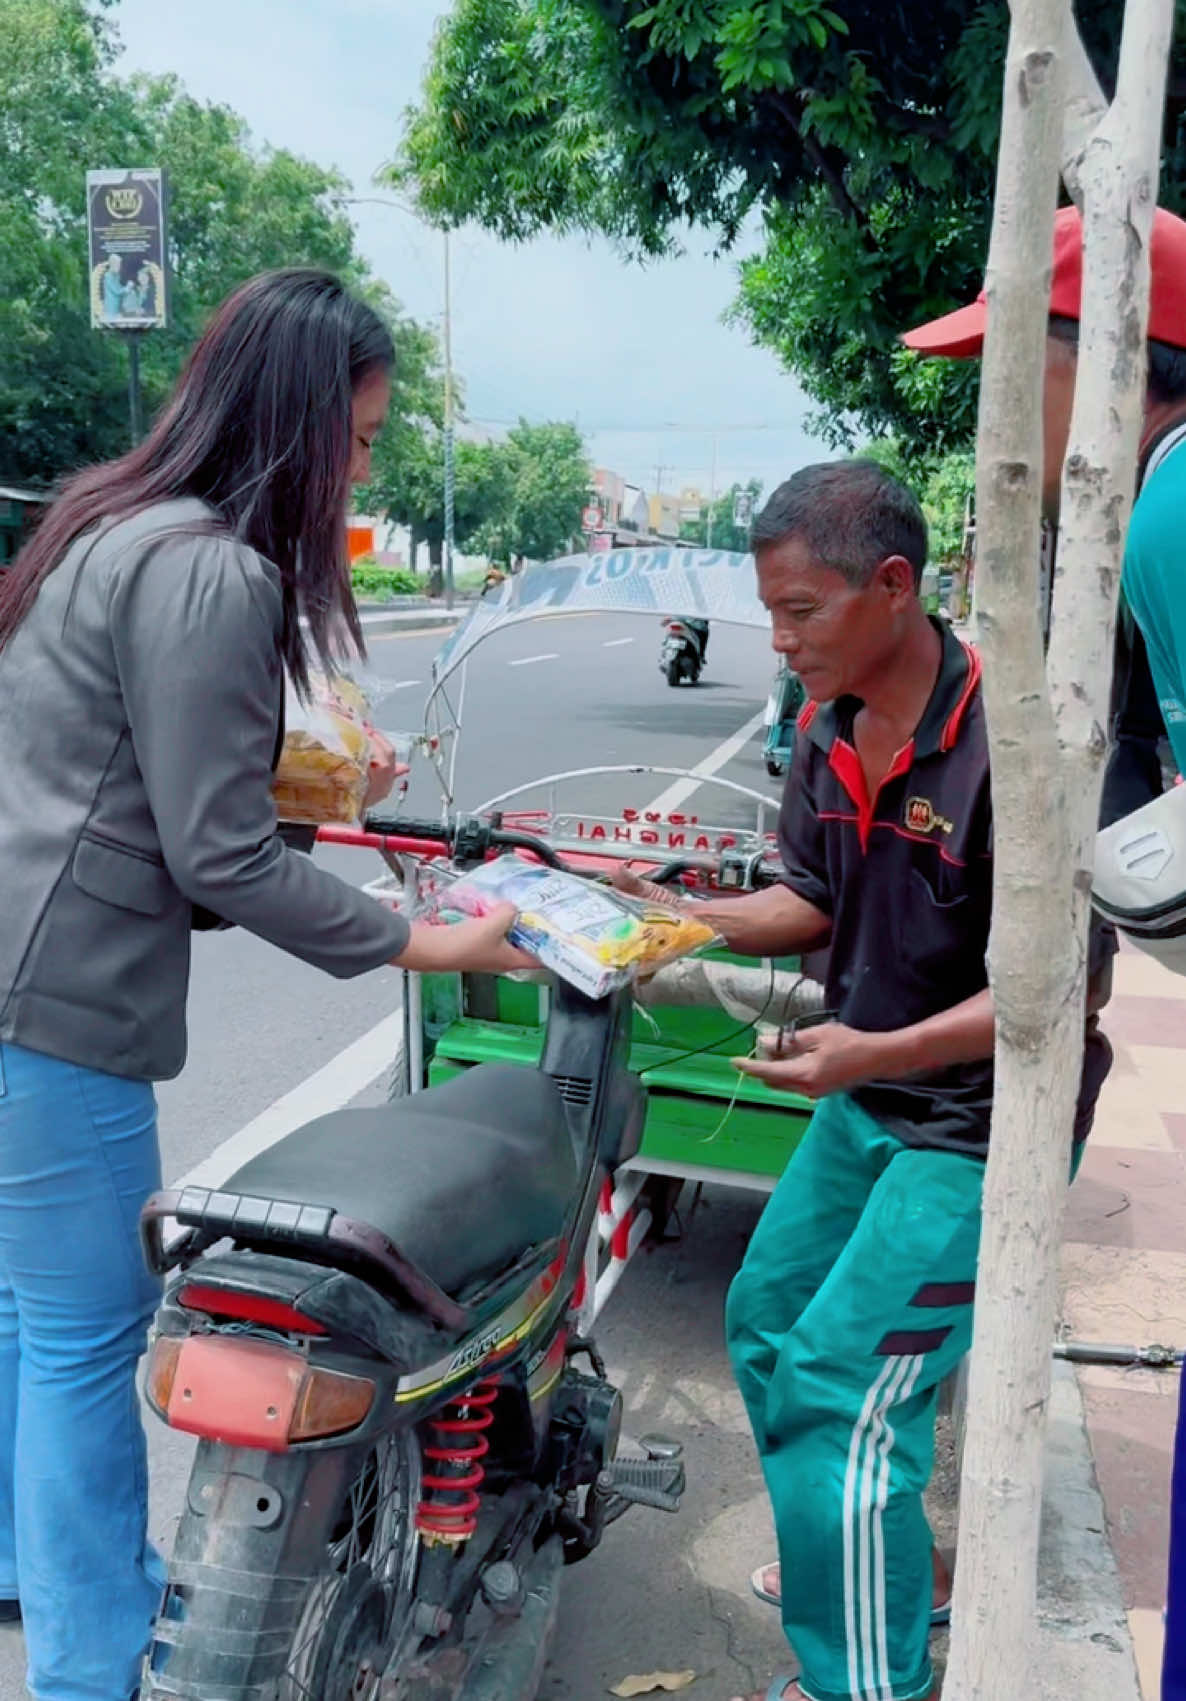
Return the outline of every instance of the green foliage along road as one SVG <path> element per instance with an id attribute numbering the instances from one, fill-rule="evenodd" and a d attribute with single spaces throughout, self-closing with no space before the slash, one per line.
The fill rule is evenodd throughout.
<path id="1" fill-rule="evenodd" d="M 603 232 L 635 255 L 663 254 L 697 225 L 727 246 L 755 212 L 765 220 L 765 250 L 743 266 L 736 315 L 793 372 L 818 408 L 817 426 L 833 447 L 892 431 L 909 454 L 934 456 L 968 441 L 974 425 L 974 373 L 947 363 L 921 363 L 897 348 L 898 332 L 975 294 L 986 249 L 1008 14 L 1004 0 L 560 0 L 456 0 L 437 37 L 420 105 L 407 116 L 401 168 L 430 214 L 448 222 L 471 218 L 514 241 L 545 230 Z M 1186 182 L 1186 31 L 1179 28 L 1170 79 L 1162 198 L 1181 212 Z M 1123 9 L 1110 0 L 1080 0 L 1075 11 L 1105 87 L 1109 88 Z"/>

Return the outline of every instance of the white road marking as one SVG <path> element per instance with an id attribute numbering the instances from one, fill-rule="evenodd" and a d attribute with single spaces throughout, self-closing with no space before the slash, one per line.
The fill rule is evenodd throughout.
<path id="1" fill-rule="evenodd" d="M 415 679 L 409 679 L 382 685 L 382 691 L 393 691 L 421 685 L 422 681 Z"/>
<path id="2" fill-rule="evenodd" d="M 513 660 L 507 664 L 512 667 L 519 667 L 560 658 L 557 652 L 550 652 Z"/>
<path id="3" fill-rule="evenodd" d="M 236 1169 L 302 1125 L 341 1108 L 378 1078 L 393 1062 L 403 1043 L 403 1009 L 397 1009 L 290 1092 L 286 1093 L 172 1185 L 177 1188 L 188 1186 L 219 1187 Z"/>
<path id="4" fill-rule="evenodd" d="M 664 815 L 678 809 L 696 792 L 703 781 L 711 778 L 740 753 L 764 723 L 764 710 L 753 716 L 734 734 L 719 745 L 691 770 L 687 778 L 676 781 L 646 807 L 646 812 Z"/>
<path id="5" fill-rule="evenodd" d="M 635 640 L 632 636 L 604 642 L 602 647 L 610 648 L 621 647 L 634 644 Z"/>

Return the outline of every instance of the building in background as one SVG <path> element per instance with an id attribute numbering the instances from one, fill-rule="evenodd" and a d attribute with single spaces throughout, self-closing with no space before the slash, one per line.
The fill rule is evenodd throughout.
<path id="1" fill-rule="evenodd" d="M 682 517 L 682 500 L 674 494 L 660 493 L 649 497 L 649 526 L 651 533 L 672 542 L 679 540 Z"/>
<path id="2" fill-rule="evenodd" d="M 680 491 L 679 502 L 679 518 L 681 526 L 685 524 L 695 524 L 699 522 L 707 505 L 707 500 L 697 487 L 686 487 Z"/>

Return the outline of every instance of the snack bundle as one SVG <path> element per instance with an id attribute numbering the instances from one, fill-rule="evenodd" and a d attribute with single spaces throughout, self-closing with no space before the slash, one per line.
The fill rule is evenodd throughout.
<path id="1" fill-rule="evenodd" d="M 511 903 L 519 914 L 507 938 L 588 996 L 601 997 L 641 975 L 649 975 L 667 963 L 714 942 L 715 930 L 686 913 L 634 898 L 508 854 L 459 879 L 443 894 L 438 912 L 441 920 L 456 916 L 483 916 L 498 904 Z"/>
<path id="2" fill-rule="evenodd" d="M 305 705 L 290 688 L 286 702 L 286 732 L 273 783 L 273 794 L 279 821 L 299 824 L 356 823 L 362 812 L 368 786 L 372 746 L 367 721 L 369 706 L 365 693 L 352 681 L 339 675 L 331 680 L 317 674 L 311 681 L 312 697 Z"/>

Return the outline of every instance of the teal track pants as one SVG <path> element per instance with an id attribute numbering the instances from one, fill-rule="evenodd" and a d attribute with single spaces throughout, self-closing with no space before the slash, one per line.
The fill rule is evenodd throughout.
<path id="1" fill-rule="evenodd" d="M 929 1695 L 933 1681 L 928 1649 L 932 1586 L 931 1539 L 921 1500 L 932 1470 L 937 1388 L 970 1347 L 984 1164 L 973 1157 L 907 1147 L 849 1098 L 840 1094 L 823 1100 L 767 1206 L 728 1297 L 726 1328 L 733 1368 L 747 1407 L 773 1507 L 781 1565 L 783 1626 L 802 1666 L 801 1687 L 815 1701 L 906 1701 Z"/>

